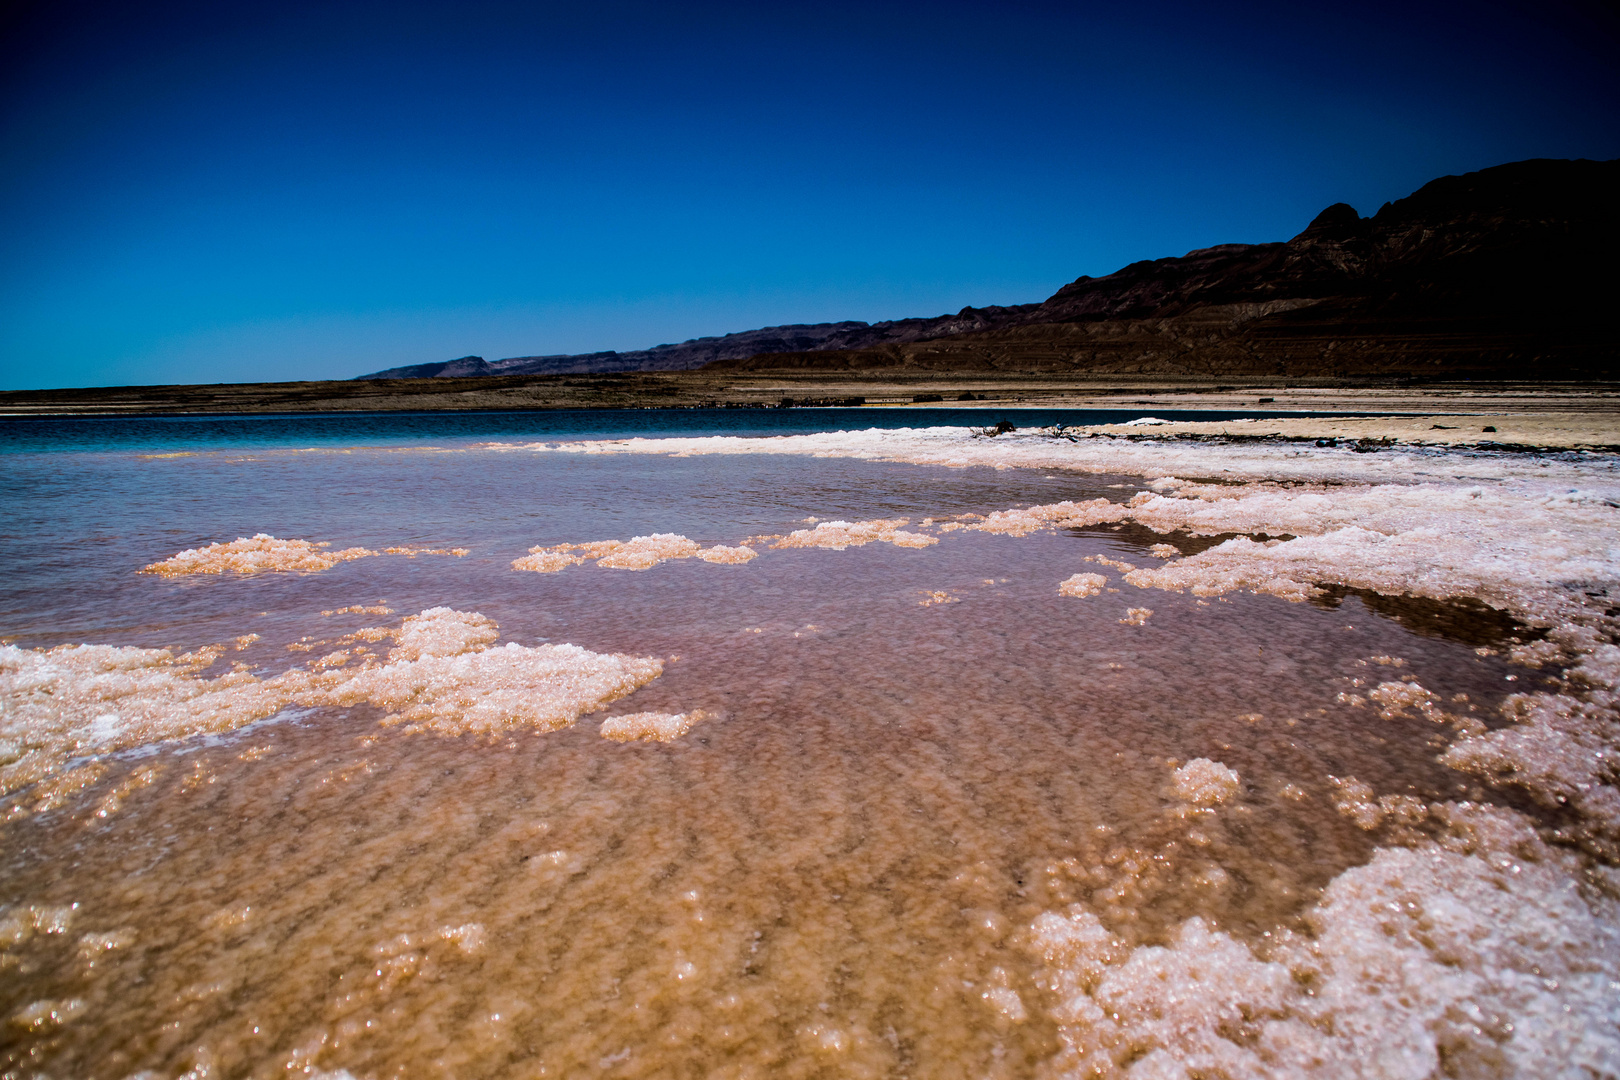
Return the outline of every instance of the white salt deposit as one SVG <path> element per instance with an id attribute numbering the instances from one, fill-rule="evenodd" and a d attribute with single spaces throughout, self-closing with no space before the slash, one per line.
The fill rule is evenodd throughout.
<path id="1" fill-rule="evenodd" d="M 977 531 L 1022 537 L 1046 529 L 1066 527 L 1080 527 L 1121 520 L 1129 513 L 1123 506 L 1102 498 L 1076 503 L 1069 501 L 1033 507 L 992 512 L 981 521 L 959 527 Z"/>
<path id="2" fill-rule="evenodd" d="M 1409 710 L 1416 709 L 1429 719 L 1437 720 L 1442 718 L 1434 695 L 1414 681 L 1382 682 L 1367 692 L 1367 698 L 1378 706 L 1384 719 L 1393 719 L 1410 714 Z"/>
<path id="3" fill-rule="evenodd" d="M 617 742 L 648 741 L 668 743 L 684 735 L 697 723 L 710 718 L 704 710 L 693 710 L 677 714 L 646 712 L 614 716 L 604 720 L 600 726 L 601 737 Z"/>
<path id="4" fill-rule="evenodd" d="M 1508 454 L 1404 448 L 1359 455 L 1349 447 L 1319 448 L 1306 444 L 1216 444 L 1149 438 L 1138 441 L 1101 436 L 1076 442 L 1053 438 L 1033 428 L 992 439 L 975 438 L 970 427 L 936 427 L 923 429 L 876 429 L 756 438 L 728 436 L 483 444 L 481 450 L 599 455 L 632 454 L 679 456 L 786 454 L 962 467 L 1023 468 L 1164 478 L 1217 477 L 1227 480 L 1390 483 L 1401 484 L 1459 481 L 1498 483 L 1508 476 L 1531 478 L 1539 486 L 1590 491 L 1593 483 L 1612 485 L 1615 462 L 1592 454 L 1530 459 Z"/>
<path id="5" fill-rule="evenodd" d="M 1101 594 L 1108 580 L 1102 575 L 1093 573 L 1076 573 L 1059 584 L 1058 589 L 1061 595 L 1083 598 Z"/>
<path id="6" fill-rule="evenodd" d="M 840 550 L 877 541 L 908 548 L 922 548 L 938 543 L 938 538 L 919 533 L 902 530 L 909 520 L 901 518 L 850 522 L 841 520 L 821 522 L 811 529 L 797 530 L 771 544 L 775 548 L 821 548 Z"/>
<path id="7" fill-rule="evenodd" d="M 1237 773 L 1223 764 L 1206 758 L 1195 758 L 1175 770 L 1172 777 L 1174 791 L 1180 800 L 1199 805 L 1210 805 L 1223 803 L 1241 793 L 1241 782 Z"/>
<path id="8" fill-rule="evenodd" d="M 1609 1076 L 1620 1054 L 1620 907 L 1606 895 L 1582 895 L 1578 866 L 1572 856 L 1546 846 L 1518 815 L 1484 806 L 1454 805 L 1439 808 L 1449 828 L 1441 840 L 1377 852 L 1370 864 L 1341 873 L 1308 916 L 1309 934 L 1277 936 L 1277 944 L 1261 954 L 1195 917 L 1184 923 L 1170 945 L 1127 949 L 1083 906 L 1040 916 L 1031 928 L 1065 1049 L 1058 1064 L 1062 1075 L 1155 1077 L 1360 1077 L 1398 1080 L 1457 1077 Z"/>
<path id="9" fill-rule="evenodd" d="M 340 651 L 316 661 L 317 671 L 293 669 L 266 680 L 238 670 L 208 680 L 196 674 L 213 653 L 187 661 L 166 650 L 76 644 L 43 651 L 0 646 L 0 795 L 34 784 L 23 812 L 51 809 L 100 776 L 97 767 L 61 772 L 70 759 L 238 728 L 291 706 L 354 705 L 367 702 L 390 711 L 386 722 L 448 734 L 502 731 L 518 727 L 553 731 L 632 692 L 662 673 L 661 660 L 598 654 L 573 645 L 491 647 L 498 638 L 497 624 L 480 614 L 439 607 L 405 619 L 398 631 L 375 630 L 370 639 L 392 634 L 396 641 L 385 666 L 369 656 L 357 667 Z"/>
<path id="10" fill-rule="evenodd" d="M 211 544 L 199 549 L 187 549 L 167 559 L 143 567 L 142 572 L 170 576 L 231 573 L 248 574 L 263 572 L 320 572 L 343 562 L 380 554 L 359 546 L 328 552 L 329 543 L 315 543 L 305 540 L 283 540 L 261 532 L 250 538 L 239 538 L 233 542 Z"/>
<path id="11" fill-rule="evenodd" d="M 1606 643 L 1585 656 L 1570 672 L 1569 688 L 1563 692 L 1514 695 L 1504 703 L 1504 713 L 1516 722 L 1494 731 L 1476 731 L 1458 739 L 1440 758 L 1444 763 L 1492 782 L 1521 788 L 1545 806 L 1575 811 L 1578 823 L 1572 831 L 1575 839 L 1611 863 L 1620 862 L 1620 706 L 1615 667 L 1620 666 L 1620 649 Z"/>
<path id="12" fill-rule="evenodd" d="M 463 612 L 444 607 L 436 607 L 405 618 L 393 636 L 397 645 L 390 651 L 389 658 L 392 662 L 417 660 L 426 657 L 452 657 L 486 648 L 499 639 L 498 627 L 493 621 L 476 612 Z"/>
<path id="13" fill-rule="evenodd" d="M 585 557 L 571 554 L 565 550 L 557 550 L 540 547 L 530 548 L 530 554 L 513 561 L 511 565 L 514 570 L 544 573 L 555 573 L 586 561 Z"/>
<path id="14" fill-rule="evenodd" d="M 738 565 L 746 563 L 758 555 L 752 547 L 715 545 L 697 552 L 697 557 L 704 561 L 717 564 Z"/>
<path id="15" fill-rule="evenodd" d="M 237 671 L 212 679 L 200 678 L 170 651 L 99 645 L 72 645 L 41 652 L 0 645 L 0 792 L 8 792 L 46 778 L 74 757 L 235 728 L 278 712 L 308 674 L 295 671 L 266 682 Z"/>
<path id="16" fill-rule="evenodd" d="M 1129 607 L 1125 616 L 1118 621 L 1122 624 L 1134 626 L 1142 626 L 1154 614 L 1153 609 L 1144 607 Z"/>
<path id="17" fill-rule="evenodd" d="M 502 733 L 520 727 L 546 732 L 571 725 L 582 715 L 624 697 L 661 674 L 663 663 L 659 659 L 597 654 L 573 645 L 522 646 L 511 642 L 503 646 L 449 655 L 432 655 L 362 670 L 324 694 L 325 699 L 344 706 L 368 702 L 389 711 L 384 723 L 406 725 L 406 731 L 430 731 L 445 735 Z"/>
<path id="18" fill-rule="evenodd" d="M 487 935 L 485 925 L 474 922 L 452 927 L 448 926 L 441 928 L 439 935 L 442 939 L 455 944 L 462 953 L 470 956 L 481 952 L 487 942 Z"/>
<path id="19" fill-rule="evenodd" d="M 742 564 L 755 557 L 758 553 L 746 546 L 732 547 L 717 545 L 705 549 L 685 536 L 669 533 L 656 533 L 623 541 L 613 540 L 530 548 L 528 556 L 516 560 L 511 564 L 515 570 L 551 573 L 594 559 L 598 566 L 611 569 L 646 570 L 668 560 L 696 557 L 704 561 L 717 564 Z"/>
<path id="20" fill-rule="evenodd" d="M 1128 571 L 1129 584 L 1210 597 L 1241 590 L 1305 601 L 1324 583 L 1437 599 L 1476 597 L 1548 632 L 1546 640 L 1513 648 L 1517 663 L 1566 665 L 1568 677 L 1559 689 L 1510 698 L 1506 728 L 1465 730 L 1441 760 L 1491 783 L 1513 786 L 1575 818 L 1561 835 L 1593 857 L 1620 862 L 1620 655 L 1614 611 L 1620 587 L 1620 459 L 1608 454 L 1518 455 L 1400 448 L 1358 455 L 1349 448 L 1095 437 L 1072 443 L 1022 431 L 982 440 L 961 427 L 775 437 L 635 440 L 506 448 L 565 453 L 794 454 L 950 466 L 1022 467 L 1147 477 L 1151 491 L 1076 515 L 1075 503 L 1001 511 L 979 528 L 1014 536 L 1077 520 L 1133 522 L 1161 533 L 1244 534 L 1182 559 L 1168 544 L 1152 551 L 1171 563 Z M 1338 786 L 1340 807 L 1367 828 L 1443 816 L 1450 831 L 1443 839 L 1378 850 L 1369 865 L 1339 875 L 1311 915 L 1311 937 L 1284 940 L 1265 957 L 1200 921 L 1188 921 L 1173 945 L 1126 952 L 1084 908 L 1043 916 L 1034 927 L 1050 964 L 1070 1074 L 1154 1077 L 1334 1075 L 1380 1077 L 1614 1075 L 1620 1056 L 1620 915 L 1609 891 L 1582 892 L 1582 880 L 1610 873 L 1544 844 L 1522 816 L 1478 807 L 1416 807 L 1347 779 Z M 1442 716 L 1436 704 L 1399 682 L 1379 686 L 1373 704 L 1388 714 Z"/>
<path id="21" fill-rule="evenodd" d="M 671 559 L 684 559 L 697 555 L 700 549 L 698 544 L 684 536 L 670 533 L 656 533 L 649 536 L 638 536 L 621 545 L 608 555 L 597 559 L 597 565 L 609 568 L 633 570 L 645 570 Z"/>

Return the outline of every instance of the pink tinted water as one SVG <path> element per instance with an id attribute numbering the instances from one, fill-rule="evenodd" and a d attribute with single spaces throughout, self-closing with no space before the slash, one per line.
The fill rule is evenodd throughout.
<path id="1" fill-rule="evenodd" d="M 666 658 L 663 677 L 568 731 L 481 738 L 402 734 L 367 707 L 298 713 L 233 734 L 111 759 L 101 780 L 63 808 L 1 825 L 0 902 L 34 929 L 1 954 L 4 1064 L 15 1075 L 269 1075 L 347 1069 L 355 1076 L 1034 1076 L 1059 1047 L 1024 931 L 1038 914 L 1081 902 L 1128 943 L 1157 942 L 1190 914 L 1250 940 L 1293 923 L 1332 876 L 1368 857 L 1374 838 L 1335 810 L 1331 775 L 1430 800 L 1469 790 L 1433 759 L 1448 729 L 1414 716 L 1390 721 L 1338 699 L 1397 674 L 1487 716 L 1511 669 L 1461 642 L 1419 635 L 1349 599 L 1334 610 L 1245 595 L 1218 601 L 1133 589 L 1087 554 L 1148 564 L 1142 538 L 1104 530 L 1013 538 L 956 531 L 928 549 L 769 550 L 742 567 L 676 560 L 639 573 L 581 566 L 548 576 L 508 568 L 530 546 L 676 531 L 708 545 L 803 527 L 802 518 L 946 515 L 1137 491 L 1133 481 L 786 459 L 585 460 L 416 451 L 149 460 L 95 455 L 34 462 L 34 520 L 10 538 L 5 631 L 30 647 L 72 641 L 188 647 L 260 633 L 243 657 L 269 674 L 321 654 L 287 650 L 442 604 L 495 618 L 504 638 Z M 162 580 L 133 570 L 187 546 L 263 531 L 350 546 L 468 546 L 472 555 L 365 558 L 310 576 Z M 1172 769 L 1198 756 L 1222 762 L 1241 776 L 1242 794 L 1217 814 L 1189 813 L 1173 791 Z M 672 744 L 614 743 L 595 733 L 602 714 L 696 709 L 713 714 Z M 1102 571 L 1117 592 L 1064 598 L 1056 584 L 1077 571 Z M 385 602 L 397 615 L 319 612 Z M 108 792 L 127 789 L 114 813 L 97 816 Z"/>

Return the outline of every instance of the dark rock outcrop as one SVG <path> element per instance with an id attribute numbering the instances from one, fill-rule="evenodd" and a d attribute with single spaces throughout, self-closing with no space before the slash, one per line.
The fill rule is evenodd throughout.
<path id="1" fill-rule="evenodd" d="M 1620 162 L 1534 160 L 1438 179 L 1364 220 L 1345 204 L 1330 206 L 1288 243 L 1217 246 L 1178 257 L 1135 263 L 1103 278 L 1078 278 L 1036 308 L 988 330 L 887 348 L 756 357 L 724 365 L 752 370 L 897 367 L 936 370 L 1069 371 L 1104 374 L 1554 378 L 1613 377 L 1620 338 L 1610 315 L 1620 278 L 1613 253 L 1620 247 Z"/>
<path id="2" fill-rule="evenodd" d="M 1610 314 L 1620 282 L 1614 255 L 1620 244 L 1620 162 L 1531 160 L 1438 179 L 1365 219 L 1344 202 L 1329 206 L 1288 242 L 1220 245 L 1174 257 L 1135 263 L 1103 277 L 1081 276 L 1039 304 L 971 309 L 935 318 L 775 327 L 632 352 L 419 365 L 366 377 L 714 369 L 799 371 L 873 369 L 1035 371 L 1176 376 L 1209 375 L 1554 378 L 1613 377 L 1619 337 Z"/>

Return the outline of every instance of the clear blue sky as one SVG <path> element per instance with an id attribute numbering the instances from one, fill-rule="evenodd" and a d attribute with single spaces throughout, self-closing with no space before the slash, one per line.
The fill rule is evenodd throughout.
<path id="1" fill-rule="evenodd" d="M 39 0 L 0 13 L 0 388 L 349 377 L 383 367 L 448 359 L 631 348 L 772 324 L 939 314 L 965 305 L 1038 301 L 1072 278 L 1216 243 L 1285 239 L 1329 203 L 1347 200 L 1367 215 L 1432 178 L 1528 157 L 1620 157 L 1620 45 L 1615 17 L 1597 3 L 1345 5 L 1329 13 L 1298 4 L 648 4 L 80 3 Z"/>

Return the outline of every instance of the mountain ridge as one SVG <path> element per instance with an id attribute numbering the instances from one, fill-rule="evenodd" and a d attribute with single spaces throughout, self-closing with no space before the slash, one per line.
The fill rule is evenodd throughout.
<path id="1" fill-rule="evenodd" d="M 1257 244 L 1225 244 L 1131 264 L 1102 277 L 1080 276 L 1040 303 L 974 308 L 931 318 L 769 327 L 636 351 L 511 358 L 490 363 L 477 357 L 373 372 L 361 379 L 691 370 L 796 371 L 878 369 L 1169 375 L 1389 375 L 1465 377 L 1522 376 L 1528 364 L 1553 377 L 1580 377 L 1613 371 L 1616 334 L 1606 313 L 1620 284 L 1614 255 L 1620 244 L 1620 161 L 1533 159 L 1434 180 L 1365 218 L 1347 203 L 1333 203 L 1290 240 Z"/>

